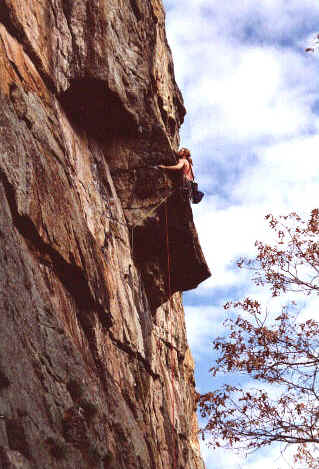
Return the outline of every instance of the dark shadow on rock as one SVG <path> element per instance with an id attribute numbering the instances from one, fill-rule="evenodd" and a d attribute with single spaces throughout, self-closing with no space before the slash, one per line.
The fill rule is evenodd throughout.
<path id="1" fill-rule="evenodd" d="M 71 80 L 70 86 L 60 97 L 61 104 L 70 120 L 78 129 L 86 131 L 89 136 L 99 141 L 106 141 L 115 135 L 132 135 L 136 134 L 138 128 L 135 117 L 124 105 L 120 97 L 113 91 L 108 88 L 105 81 L 89 77 Z"/>
<path id="2" fill-rule="evenodd" d="M 134 254 L 135 260 L 141 270 L 147 294 L 152 308 L 156 308 L 161 304 L 168 300 L 169 292 L 172 294 L 178 291 L 183 291 L 196 288 L 199 284 L 211 275 L 202 252 L 194 224 L 190 202 L 184 198 L 181 190 L 177 189 L 169 199 L 161 205 L 157 212 L 157 217 L 148 218 L 143 226 L 134 227 Z M 169 273 L 170 275 L 170 289 L 169 286 Z"/>

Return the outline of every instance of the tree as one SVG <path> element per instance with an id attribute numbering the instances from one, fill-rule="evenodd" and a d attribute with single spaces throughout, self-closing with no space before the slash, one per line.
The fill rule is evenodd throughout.
<path id="1" fill-rule="evenodd" d="M 312 319 L 302 322 L 298 318 L 298 303 L 289 302 L 275 315 L 264 310 L 259 302 L 247 297 L 242 301 L 226 303 L 225 308 L 230 314 L 225 322 L 227 334 L 214 340 L 213 346 L 217 353 L 216 365 L 210 370 L 214 376 L 219 373 L 236 375 L 258 383 L 258 387 L 243 385 L 228 385 L 200 397 L 200 410 L 207 423 L 202 432 L 203 438 L 208 432 L 212 437 L 212 445 L 216 447 L 223 446 L 253 450 L 277 442 L 296 446 L 295 460 L 301 462 L 311 468 L 319 468 L 319 458 L 316 452 L 319 442 L 319 323 Z M 307 296 L 319 294 L 319 209 L 314 209 L 309 220 L 303 220 L 295 213 L 277 218 L 268 214 L 266 218 L 276 237 L 273 246 L 256 241 L 257 255 L 255 260 L 241 259 L 237 263 L 240 268 L 246 267 L 253 272 L 253 281 L 260 286 L 269 286 L 274 297 L 290 292 Z"/>

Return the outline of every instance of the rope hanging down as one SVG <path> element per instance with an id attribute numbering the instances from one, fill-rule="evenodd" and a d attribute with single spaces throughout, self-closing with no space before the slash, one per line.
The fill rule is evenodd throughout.
<path id="1" fill-rule="evenodd" d="M 173 338 L 173 333 L 172 309 L 171 278 L 171 262 L 169 245 L 168 222 L 168 217 L 167 202 L 165 205 L 165 217 L 166 239 L 167 261 L 168 283 L 168 295 L 169 299 L 168 304 L 169 316 L 171 320 L 171 338 Z M 174 430 L 175 422 L 175 401 L 174 378 L 173 355 L 173 345 L 172 343 L 170 355 L 171 369 L 171 387 L 172 391 L 171 395 L 172 407 L 172 425 Z M 176 441 L 173 437 L 173 442 L 174 446 L 173 451 L 173 468 L 171 469 L 176 469 L 177 465 L 177 438 Z"/>
<path id="2" fill-rule="evenodd" d="M 172 299 L 171 276 L 171 260 L 169 244 L 168 216 L 168 209 L 167 198 L 159 205 L 162 205 L 165 201 L 165 234 L 167 257 L 167 274 L 168 302 L 168 306 L 169 316 L 171 319 L 171 328 L 170 333 L 172 339 L 173 337 L 173 332 L 172 309 Z M 172 404 L 172 426 L 174 431 L 175 425 L 175 398 L 174 379 L 173 352 L 174 348 L 172 343 L 170 352 L 171 372 L 170 379 L 171 377 L 171 391 L 170 395 Z M 174 433 L 172 430 L 173 442 L 173 464 L 172 469 L 177 469 L 177 439 L 173 437 Z M 125 226 L 128 228 L 131 228 L 131 249 L 134 250 L 134 226 L 129 227 L 128 225 L 113 217 L 105 215 L 107 218 L 112 219 Z"/>

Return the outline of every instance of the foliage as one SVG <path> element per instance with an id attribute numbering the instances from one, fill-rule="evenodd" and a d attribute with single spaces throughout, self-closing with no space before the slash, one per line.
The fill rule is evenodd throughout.
<path id="1" fill-rule="evenodd" d="M 219 373 L 236 375 L 256 381 L 260 390 L 254 387 L 225 385 L 220 389 L 201 396 L 200 401 L 201 416 L 209 420 L 202 432 L 203 438 L 207 432 L 212 435 L 213 447 L 225 446 L 253 450 L 276 442 L 297 445 L 295 460 L 301 462 L 311 468 L 319 467 L 319 460 L 316 456 L 316 446 L 319 442 L 319 323 L 312 319 L 302 322 L 298 319 L 296 304 L 291 303 L 283 307 L 279 314 L 272 315 L 264 311 L 260 303 L 250 298 L 244 300 L 226 304 L 224 308 L 232 314 L 225 322 L 227 335 L 214 340 L 214 348 L 218 355 L 215 365 L 211 370 L 213 376 Z M 258 254 L 255 260 L 241 259 L 238 263 L 239 267 L 248 267 L 254 274 L 254 280 L 257 285 L 269 285 L 274 297 L 290 291 L 307 295 L 319 295 L 319 210 L 312 210 L 309 220 L 304 221 L 295 213 L 277 219 L 270 215 L 266 217 L 276 237 L 275 245 L 271 246 L 260 242 L 256 242 Z"/>

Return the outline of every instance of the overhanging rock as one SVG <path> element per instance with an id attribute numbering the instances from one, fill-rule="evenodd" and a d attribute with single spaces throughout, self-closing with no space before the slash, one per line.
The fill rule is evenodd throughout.
<path id="1" fill-rule="evenodd" d="M 170 292 L 183 291 L 195 288 L 210 276 L 210 272 L 208 268 L 199 243 L 191 209 L 190 202 L 183 197 L 180 181 L 175 180 L 171 187 L 168 186 L 167 179 L 156 171 L 152 179 L 147 169 L 146 172 L 148 182 L 141 186 L 141 190 L 147 191 L 148 189 L 154 193 L 154 189 L 161 188 L 162 179 L 167 182 L 166 189 L 162 188 L 162 198 L 157 195 L 150 205 L 136 204 L 134 208 L 129 207 L 124 210 L 130 222 L 134 258 L 141 271 L 150 303 L 154 309 L 167 300 Z M 139 175 L 141 181 L 143 176 Z"/>

